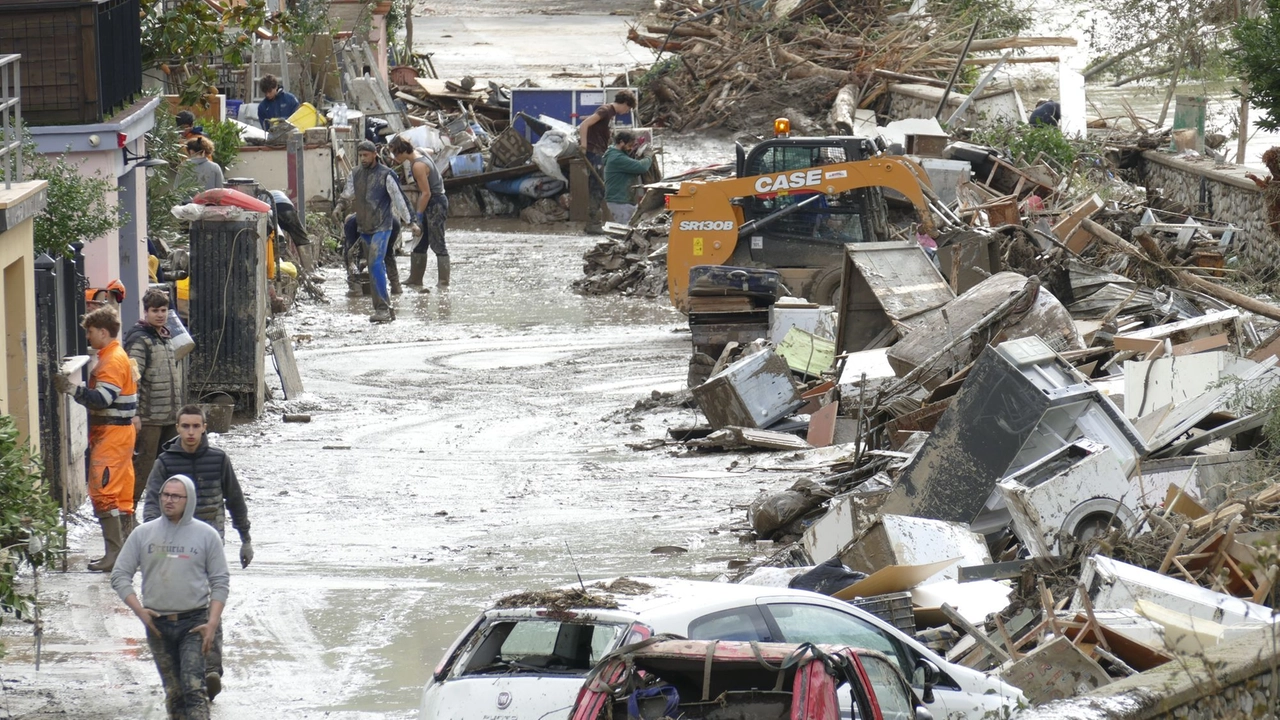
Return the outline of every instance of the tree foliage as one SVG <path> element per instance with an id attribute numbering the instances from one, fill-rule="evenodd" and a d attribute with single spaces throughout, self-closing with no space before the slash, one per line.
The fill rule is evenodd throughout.
<path id="1" fill-rule="evenodd" d="M 1238 22 L 1232 32 L 1236 45 L 1230 55 L 1232 66 L 1241 77 L 1248 82 L 1246 96 L 1252 105 L 1261 111 L 1261 116 L 1257 121 L 1258 126 L 1271 131 L 1280 130 L 1280 42 L 1280 0 L 1267 0 L 1257 17 L 1245 18 Z"/>
<path id="2" fill-rule="evenodd" d="M 20 590 L 17 576 L 25 568 L 35 568 L 46 565 L 64 545 L 65 537 L 60 522 L 60 508 L 42 479 L 38 460 L 32 457 L 28 443 L 20 442 L 18 430 L 11 416 L 0 414 L 0 612 L 21 619 L 31 613 L 34 596 Z"/>
<path id="3" fill-rule="evenodd" d="M 185 160 L 187 156 L 183 148 L 183 137 L 177 129 L 172 107 L 163 101 L 157 108 L 154 127 L 145 135 L 148 154 L 155 158 L 165 160 L 169 165 L 155 168 L 147 179 L 148 237 L 160 239 L 171 245 L 182 237 L 180 221 L 172 215 L 171 210 L 174 206 L 182 204 L 200 189 L 190 174 L 179 174 L 177 170 Z"/>
<path id="4" fill-rule="evenodd" d="M 203 0 L 177 0 L 171 3 L 149 1 L 143 4 L 142 30 L 144 67 L 159 69 L 179 88 L 182 104 L 193 105 L 205 102 L 205 95 L 218 84 L 217 64 L 242 65 L 249 60 L 253 44 L 253 34 L 257 28 L 272 30 L 277 28 L 281 16 L 267 12 L 265 0 L 245 0 L 241 3 L 229 3 L 226 11 L 220 12 Z"/>
<path id="5" fill-rule="evenodd" d="M 23 150 L 24 158 L 33 179 L 44 180 L 48 183 L 46 209 L 34 218 L 34 244 L 36 252 L 46 252 L 52 255 L 70 255 L 70 244 L 74 242 L 87 242 L 123 227 L 128 218 L 118 210 L 118 205 L 110 195 L 118 190 L 116 183 L 98 173 L 85 175 L 82 168 L 73 162 L 65 155 L 44 155 L 37 152 L 33 143 L 26 143 Z"/>
<path id="6" fill-rule="evenodd" d="M 1088 3 L 1090 22 L 1085 28 L 1094 47 L 1106 48 L 1108 55 L 1097 59 L 1095 64 L 1117 56 L 1123 59 L 1108 67 L 1108 72 L 1117 77 L 1147 75 L 1168 78 L 1176 72 L 1178 77 L 1217 79 L 1223 77 L 1227 71 L 1226 53 L 1230 46 L 1230 34 L 1238 14 L 1239 5 L 1236 0 L 1186 0 L 1182 2 L 1152 2 L 1148 0 L 1092 0 Z"/>

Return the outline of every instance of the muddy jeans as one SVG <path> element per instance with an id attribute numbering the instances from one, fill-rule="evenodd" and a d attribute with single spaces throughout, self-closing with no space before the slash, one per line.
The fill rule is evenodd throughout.
<path id="1" fill-rule="evenodd" d="M 170 621 L 166 615 L 153 619 L 159 634 L 147 629 L 147 641 L 163 683 L 166 697 L 166 706 L 170 720 L 208 720 L 209 715 L 205 684 L 205 659 L 201 651 L 202 639 L 201 634 L 190 632 L 196 627 L 205 623 L 209 617 L 207 610 L 193 611 L 192 616 Z"/>
<path id="2" fill-rule="evenodd" d="M 141 511 L 137 509 L 139 502 L 146 487 L 147 480 L 160 450 L 160 446 L 177 435 L 175 425 L 171 423 L 163 425 L 142 425 L 136 436 L 133 460 L 134 472 L 134 482 L 133 495 L 135 503 L 135 511 L 141 519 Z"/>
<path id="3" fill-rule="evenodd" d="M 601 155 L 593 152 L 586 152 L 587 161 L 595 168 L 596 174 L 588 170 L 589 205 L 588 210 L 588 226 L 602 226 L 602 208 L 605 198 L 605 189 L 602 183 L 596 179 L 597 175 L 603 176 L 603 159 Z"/>
<path id="4" fill-rule="evenodd" d="M 370 234 L 361 234 L 361 238 L 367 245 L 366 259 L 373 291 L 375 307 L 379 305 L 389 306 L 390 297 L 387 274 L 387 260 L 386 256 L 391 236 L 391 229 Z M 395 258 L 390 258 L 393 263 Z"/>
<path id="5" fill-rule="evenodd" d="M 443 198 L 439 199 L 433 196 L 423 213 L 419 217 L 422 233 L 420 238 L 412 250 L 413 254 L 424 254 L 430 249 L 438 257 L 448 257 L 449 254 L 445 242 L 445 233 L 448 210 L 448 200 Z"/>

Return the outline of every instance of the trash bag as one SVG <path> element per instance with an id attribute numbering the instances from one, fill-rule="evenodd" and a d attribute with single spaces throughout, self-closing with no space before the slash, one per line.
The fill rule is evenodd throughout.
<path id="1" fill-rule="evenodd" d="M 760 537 L 767 539 L 831 497 L 831 493 L 809 480 L 800 480 L 787 490 L 758 499 L 750 505 L 750 514 L 754 530 Z"/>
<path id="2" fill-rule="evenodd" d="M 795 577 L 788 583 L 789 588 L 807 590 L 826 595 L 831 595 L 867 577 L 865 573 L 855 571 L 844 565 L 839 556 L 835 556 L 808 571 Z"/>
<path id="3" fill-rule="evenodd" d="M 558 159 L 563 156 L 576 152 L 577 145 L 574 139 L 562 131 L 556 130 L 548 130 L 538 141 L 534 146 L 532 160 L 545 174 L 567 184 L 568 181 L 560 171 Z"/>

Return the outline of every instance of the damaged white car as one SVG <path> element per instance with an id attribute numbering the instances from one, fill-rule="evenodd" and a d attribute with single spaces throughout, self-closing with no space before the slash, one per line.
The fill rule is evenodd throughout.
<path id="1" fill-rule="evenodd" d="M 663 632 L 692 639 L 831 644 L 876 650 L 896 661 L 934 718 L 969 719 L 1000 715 L 1017 707 L 1023 696 L 1019 690 L 991 676 L 947 662 L 909 636 L 867 612 L 831 597 L 802 590 L 668 579 L 622 578 L 539 593 L 525 593 L 505 598 L 472 622 L 453 643 L 425 685 L 419 715 L 422 720 L 538 720 L 567 717 L 585 675 L 605 655 L 616 648 Z"/>

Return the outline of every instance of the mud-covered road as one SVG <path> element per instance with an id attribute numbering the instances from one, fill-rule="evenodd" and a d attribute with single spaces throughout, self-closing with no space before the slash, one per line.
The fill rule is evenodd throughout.
<path id="1" fill-rule="evenodd" d="M 675 458 L 663 451 L 635 452 L 624 444 L 664 434 L 665 423 L 694 420 L 690 411 L 627 412 L 640 398 L 682 386 L 688 347 L 680 316 L 663 305 L 612 298 L 582 298 L 568 290 L 590 239 L 577 235 L 519 234 L 493 228 L 450 232 L 455 284 L 449 294 L 402 295 L 396 323 L 370 327 L 368 299 L 348 300 L 336 271 L 327 284 L 332 304 L 303 306 L 291 316 L 290 330 L 303 338 L 296 353 L 307 394 L 289 403 L 274 401 L 265 417 L 215 439 L 229 451 L 248 495 L 257 558 L 248 570 L 233 569 L 232 595 L 225 615 L 227 668 L 224 691 L 214 705 L 214 718 L 414 717 L 420 688 L 448 642 L 490 598 L 515 589 L 573 581 L 575 560 L 585 577 L 643 573 L 711 577 L 725 569 L 727 557 L 749 554 L 726 528 L 744 517 L 740 507 L 769 476 L 719 473 L 695 481 L 665 474 L 723 470 L 734 457 Z M 86 556 L 100 548 L 95 529 L 81 524 L 72 530 L 71 573 L 42 575 L 40 590 L 46 628 L 41 669 L 36 673 L 29 625 L 6 622 L 0 718 L 162 718 L 159 680 L 144 645 L 142 627 L 111 591 L 105 576 L 83 572 Z M 282 424 L 284 411 L 310 413 L 310 424 Z M 688 553 L 662 556 L 649 551 L 659 545 L 681 545 Z"/>

